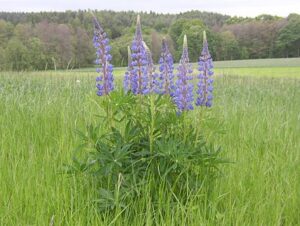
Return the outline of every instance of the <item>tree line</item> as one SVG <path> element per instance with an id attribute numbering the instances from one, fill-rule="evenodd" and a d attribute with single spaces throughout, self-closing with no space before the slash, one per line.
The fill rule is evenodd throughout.
<path id="1" fill-rule="evenodd" d="M 189 44 L 190 58 L 192 62 L 197 61 L 202 45 L 202 31 L 206 30 L 212 56 L 216 60 L 226 60 L 285 57 L 300 57 L 300 14 L 291 14 L 285 18 L 269 15 L 261 15 L 254 18 L 235 17 L 214 13 L 195 11 L 190 11 L 185 13 L 175 14 L 160 14 L 152 12 L 148 13 L 140 12 L 143 29 L 144 40 L 151 49 L 154 61 L 157 62 L 160 54 L 162 37 L 165 37 L 176 62 L 179 58 L 182 50 L 183 35 L 187 35 Z M 38 70 L 79 68 L 92 66 L 95 58 L 95 51 L 92 43 L 93 31 L 92 14 L 84 10 L 78 11 L 54 12 L 24 13 L 0 12 L 0 70 Z M 107 11 L 93 11 L 111 39 L 113 62 L 114 66 L 127 66 L 127 46 L 131 44 L 134 32 L 137 13 L 132 11 L 121 12 Z"/>

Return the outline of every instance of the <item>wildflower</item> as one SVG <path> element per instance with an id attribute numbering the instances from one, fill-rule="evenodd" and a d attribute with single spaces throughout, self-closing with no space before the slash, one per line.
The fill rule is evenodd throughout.
<path id="1" fill-rule="evenodd" d="M 153 63 L 152 56 L 151 52 L 149 48 L 146 44 L 147 43 L 143 42 L 144 47 L 146 51 L 147 59 L 147 70 L 149 86 L 149 92 L 151 93 L 155 92 L 156 93 L 160 93 L 160 89 L 159 88 L 160 84 L 158 80 L 158 75 L 159 74 L 155 73 L 155 68 Z"/>
<path id="2" fill-rule="evenodd" d="M 188 52 L 187 39 L 186 35 L 185 34 L 184 38 L 182 55 L 179 63 L 178 70 L 176 85 L 174 95 L 174 101 L 178 108 L 180 113 L 181 112 L 187 110 L 193 110 L 193 84 L 189 83 L 188 81 L 193 79 L 192 75 L 193 69 L 192 71 L 192 66 L 189 62 Z"/>
<path id="3" fill-rule="evenodd" d="M 94 18 L 94 36 L 93 40 L 94 46 L 96 49 L 96 59 L 95 63 L 101 66 L 95 70 L 99 73 L 99 75 L 96 79 L 97 84 L 96 86 L 98 90 L 97 95 L 101 96 L 109 94 L 114 89 L 114 85 L 113 80 L 114 82 L 113 73 L 113 68 L 112 64 L 110 64 L 111 59 L 112 61 L 112 57 L 110 54 L 111 47 L 109 45 L 109 38 L 108 40 L 107 35 L 104 31 L 95 17 Z"/>
<path id="4" fill-rule="evenodd" d="M 172 55 L 169 50 L 168 47 L 166 40 L 163 37 L 162 44 L 162 51 L 161 56 L 159 60 L 159 64 L 160 64 L 159 68 L 160 74 L 160 78 L 162 81 L 161 86 L 163 95 L 164 94 L 170 94 L 172 97 L 175 86 L 174 85 L 174 78 L 173 69 L 174 71 L 173 59 Z"/>
<path id="5" fill-rule="evenodd" d="M 140 21 L 140 17 L 138 14 L 137 21 L 136 30 L 134 39 L 132 43 L 131 50 L 131 62 L 128 68 L 127 75 L 128 77 L 130 74 L 130 87 L 131 91 L 135 94 L 145 94 L 149 92 L 150 91 L 148 85 L 148 73 L 147 69 L 148 61 L 147 52 L 144 46 L 143 41 Z"/>
<path id="6" fill-rule="evenodd" d="M 199 67 L 198 69 L 200 72 L 198 76 L 199 81 L 197 85 L 198 87 L 197 94 L 198 96 L 196 101 L 196 105 L 199 106 L 204 106 L 209 107 L 213 106 L 212 105 L 213 94 L 212 96 L 213 88 L 213 80 L 211 77 L 213 74 L 213 70 L 212 72 L 213 66 L 212 58 L 211 56 L 208 49 L 208 45 L 205 30 L 203 33 L 203 47 L 199 61 L 198 65 Z"/>

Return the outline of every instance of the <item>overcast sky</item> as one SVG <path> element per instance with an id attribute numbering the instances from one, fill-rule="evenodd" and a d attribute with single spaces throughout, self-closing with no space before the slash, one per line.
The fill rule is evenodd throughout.
<path id="1" fill-rule="evenodd" d="M 107 9 L 118 11 L 126 10 L 143 11 L 151 11 L 166 13 L 176 13 L 191 10 L 195 10 L 215 12 L 235 16 L 233 15 L 242 16 L 249 16 L 253 17 L 263 13 L 282 16 L 286 16 L 290 13 L 300 13 L 300 0 L 0 0 L 0 11 L 59 11 L 83 9 L 96 9 L 100 10 Z"/>

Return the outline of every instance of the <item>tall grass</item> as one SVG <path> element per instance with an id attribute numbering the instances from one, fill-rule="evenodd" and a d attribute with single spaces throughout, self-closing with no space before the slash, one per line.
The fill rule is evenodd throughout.
<path id="1" fill-rule="evenodd" d="M 300 79 L 292 78 L 262 78 L 227 76 L 217 78 L 215 84 L 215 102 L 210 114 L 217 119 L 209 122 L 202 128 L 211 139 L 223 146 L 223 156 L 235 162 L 223 168 L 223 174 L 216 182 L 216 188 L 211 195 L 209 202 L 199 202 L 192 200 L 185 204 L 167 202 L 169 198 L 161 194 L 161 199 L 157 204 L 158 210 L 154 211 L 153 203 L 149 202 L 148 197 L 138 200 L 130 208 L 120 209 L 111 215 L 101 213 L 94 202 L 98 192 L 84 176 L 73 177 L 63 173 L 63 165 L 71 161 L 72 151 L 80 141 L 74 129 L 85 130 L 85 125 L 100 119 L 94 116 L 99 112 L 94 86 L 94 74 L 86 72 L 55 72 L 37 73 L 0 73 L 0 225 L 48 225 L 53 217 L 55 225 L 300 225 L 299 209 L 300 205 L 300 137 Z M 226 131 L 222 136 L 211 133 L 211 127 Z M 158 193 L 161 191 L 158 185 Z"/>

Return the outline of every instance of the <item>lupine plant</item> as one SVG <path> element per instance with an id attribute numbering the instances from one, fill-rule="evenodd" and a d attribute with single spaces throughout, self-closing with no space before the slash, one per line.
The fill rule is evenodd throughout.
<path id="1" fill-rule="evenodd" d="M 183 203 L 200 198 L 202 192 L 207 196 L 212 188 L 211 182 L 219 170 L 218 165 L 223 162 L 219 157 L 220 149 L 214 145 L 207 144 L 203 134 L 199 134 L 198 125 L 177 113 L 181 113 L 193 109 L 193 102 L 192 67 L 189 61 L 186 35 L 184 37 L 183 50 L 179 65 L 176 84 L 173 83 L 173 60 L 164 39 L 162 45 L 162 52 L 160 60 L 160 75 L 163 83 L 159 84 L 155 80 L 156 76 L 150 50 L 143 41 L 139 16 L 138 15 L 136 31 L 132 45 L 128 50 L 128 70 L 125 75 L 124 82 L 124 87 L 127 92 L 119 90 L 110 93 L 108 98 L 102 98 L 98 105 L 105 110 L 109 106 L 111 110 L 105 112 L 103 118 L 110 123 L 99 122 L 96 126 L 90 125 L 85 133 L 78 132 L 83 140 L 76 153 L 83 151 L 80 155 L 81 161 L 76 154 L 71 172 L 83 172 L 92 177 L 91 182 L 97 186 L 100 196 L 97 200 L 99 207 L 110 211 L 124 209 L 134 204 L 135 200 L 146 195 L 154 208 L 159 201 L 162 194 L 170 202 L 179 202 Z M 104 86 L 99 86 L 98 94 L 105 95 L 112 90 L 112 79 L 106 75 L 111 72 L 108 68 L 110 58 L 107 36 L 96 22 L 94 43 L 96 48 L 102 50 L 97 52 L 97 56 L 105 70 L 100 71 L 103 75 L 99 81 L 103 82 Z M 158 96 L 153 93 L 158 86 L 164 90 Z M 207 60 L 206 50 L 202 52 Z M 172 98 L 167 95 L 162 94 L 170 94 Z M 140 95 L 150 93 L 150 95 Z"/>
<path id="2" fill-rule="evenodd" d="M 114 85 L 113 68 L 112 64 L 110 62 L 112 59 L 112 55 L 111 57 L 110 52 L 111 48 L 109 44 L 109 40 L 106 33 L 104 31 L 95 17 L 93 18 L 94 24 L 94 35 L 93 42 L 94 46 L 96 49 L 96 55 L 97 57 L 95 63 L 100 66 L 96 70 L 99 74 L 99 75 L 96 80 L 97 82 L 97 86 L 98 92 L 96 93 L 100 96 L 104 95 L 108 95 L 110 92 L 114 90 Z"/>
<path id="3" fill-rule="evenodd" d="M 147 94 L 149 91 L 148 83 L 149 81 L 147 72 L 147 64 L 148 66 L 147 57 L 147 52 L 143 43 L 143 40 L 140 20 L 140 16 L 138 15 L 137 19 L 136 30 L 134 38 L 132 42 L 131 49 L 131 62 L 128 68 L 128 70 L 127 74 L 130 75 L 129 78 L 130 82 L 129 83 L 125 81 L 125 85 L 129 84 L 130 83 L 130 91 L 131 90 L 133 94 L 137 95 L 138 94 Z M 129 86 L 126 86 L 124 90 L 129 90 Z"/>
<path id="4" fill-rule="evenodd" d="M 161 82 L 160 87 L 162 91 L 162 94 L 165 94 L 173 96 L 175 87 L 174 82 L 174 75 L 173 70 L 174 72 L 174 66 L 172 54 L 170 52 L 166 41 L 165 38 L 163 38 L 162 43 L 161 58 L 160 56 L 159 63 L 160 78 Z"/>
<path id="5" fill-rule="evenodd" d="M 174 101 L 178 108 L 179 112 L 191 110 L 193 110 L 193 102 L 194 98 L 193 91 L 193 84 L 189 82 L 189 81 L 193 79 L 192 73 L 193 71 L 192 66 L 189 62 L 188 50 L 187 39 L 186 35 L 184 35 L 183 48 L 182 55 L 177 69 L 178 71 L 177 77 L 178 77 L 174 94 Z"/>
<path id="6" fill-rule="evenodd" d="M 149 84 L 148 85 L 149 89 L 149 93 L 160 93 L 160 85 L 158 79 L 158 75 L 159 74 L 155 73 L 155 68 L 154 66 L 151 52 L 149 48 L 146 44 L 147 43 L 143 42 L 144 47 L 146 51 L 147 57 L 147 71 Z"/>
<path id="7" fill-rule="evenodd" d="M 198 77 L 199 81 L 197 85 L 198 89 L 197 90 L 198 98 L 197 96 L 196 105 L 198 106 L 202 106 L 211 107 L 212 105 L 213 94 L 212 96 L 213 88 L 213 80 L 211 77 L 213 74 L 213 65 L 212 58 L 209 52 L 207 39 L 206 37 L 206 33 L 204 30 L 203 35 L 203 48 L 201 54 L 199 58 L 198 69 L 200 73 L 199 73 Z"/>

